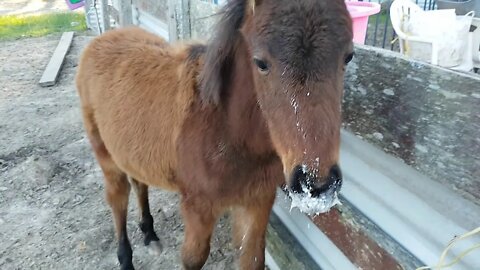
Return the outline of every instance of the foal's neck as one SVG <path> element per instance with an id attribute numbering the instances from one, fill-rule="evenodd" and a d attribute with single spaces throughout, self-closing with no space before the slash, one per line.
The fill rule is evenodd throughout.
<path id="1" fill-rule="evenodd" d="M 241 38 L 238 42 L 233 63 L 232 74 L 227 88 L 228 92 L 226 99 L 227 126 L 229 130 L 229 135 L 232 143 L 245 147 L 248 153 L 259 157 L 263 156 L 272 155 L 273 149 L 266 123 L 262 113 L 257 102 L 257 97 L 254 86 L 251 62 L 251 57 L 244 41 Z"/>

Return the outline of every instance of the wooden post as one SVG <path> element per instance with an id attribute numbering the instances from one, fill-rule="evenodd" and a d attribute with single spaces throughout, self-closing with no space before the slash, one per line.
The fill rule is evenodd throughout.
<path id="1" fill-rule="evenodd" d="M 179 19 L 181 20 L 181 38 L 184 39 L 189 39 L 191 36 L 191 23 L 190 4 L 190 0 L 181 0 L 181 4 L 179 13 L 183 14 L 182 15 Z"/>
<path id="2" fill-rule="evenodd" d="M 85 2 L 84 6 L 87 28 L 89 29 L 93 29 L 93 28 L 90 15 L 90 8 L 92 4 L 92 0 L 85 0 Z"/>
<path id="3" fill-rule="evenodd" d="M 101 2 L 101 8 L 102 14 L 101 18 L 103 27 L 103 32 L 105 32 L 109 30 L 110 28 L 110 19 L 108 7 L 108 0 L 100 0 Z"/>
<path id="4" fill-rule="evenodd" d="M 168 12 L 169 38 L 170 42 L 176 41 L 180 39 L 187 39 L 191 37 L 190 11 L 190 0 L 168 0 Z"/>
<path id="5" fill-rule="evenodd" d="M 167 5 L 168 5 L 167 18 L 168 21 L 169 41 L 173 43 L 177 41 L 178 39 L 177 21 L 176 18 L 176 0 L 168 0 Z"/>
<path id="6" fill-rule="evenodd" d="M 118 0 L 119 6 L 119 25 L 122 27 L 128 26 L 133 24 L 132 5 L 132 0 Z"/>

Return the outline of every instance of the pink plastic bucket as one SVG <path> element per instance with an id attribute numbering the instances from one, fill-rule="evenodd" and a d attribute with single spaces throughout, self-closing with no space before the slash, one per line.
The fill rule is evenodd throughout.
<path id="1" fill-rule="evenodd" d="M 353 40 L 355 43 L 364 44 L 368 25 L 369 16 L 376 14 L 380 12 L 380 4 L 376 3 L 368 2 L 346 2 L 347 8 L 352 18 L 353 22 L 353 28 L 354 38 Z"/>

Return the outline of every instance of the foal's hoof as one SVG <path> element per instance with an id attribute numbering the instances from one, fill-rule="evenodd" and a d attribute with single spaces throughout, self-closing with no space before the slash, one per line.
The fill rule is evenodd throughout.
<path id="1" fill-rule="evenodd" d="M 135 270 L 135 269 L 132 263 L 125 263 L 120 265 L 120 270 Z"/>
<path id="2" fill-rule="evenodd" d="M 149 254 L 154 256 L 158 256 L 162 254 L 163 250 L 163 247 L 159 240 L 155 241 L 150 241 L 150 243 L 146 245 Z"/>

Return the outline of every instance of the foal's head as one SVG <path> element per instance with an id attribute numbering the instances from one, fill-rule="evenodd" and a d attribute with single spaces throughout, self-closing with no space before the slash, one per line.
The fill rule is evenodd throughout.
<path id="1" fill-rule="evenodd" d="M 257 0 L 251 5 L 252 13 L 242 30 L 252 54 L 253 73 L 259 104 L 266 119 L 274 146 L 282 160 L 287 182 L 292 191 L 300 193 L 306 192 L 315 197 L 340 188 L 342 177 L 337 163 L 339 151 L 344 67 L 352 59 L 352 34 L 350 17 L 343 0 Z"/>
<path id="2" fill-rule="evenodd" d="M 254 83 L 259 106 L 265 118 L 275 150 L 282 161 L 287 184 L 291 191 L 315 197 L 334 197 L 342 182 L 341 172 L 337 164 L 339 153 L 341 118 L 341 104 L 343 89 L 343 78 L 345 66 L 352 58 L 352 27 L 350 17 L 343 0 L 233 0 L 230 7 L 231 14 L 223 19 L 237 20 L 219 27 L 226 27 L 222 31 L 232 31 L 227 27 L 239 27 L 242 38 L 248 49 Z M 243 16 L 235 16 L 234 8 L 242 10 Z M 228 49 L 223 48 L 215 52 L 229 55 Z"/>

